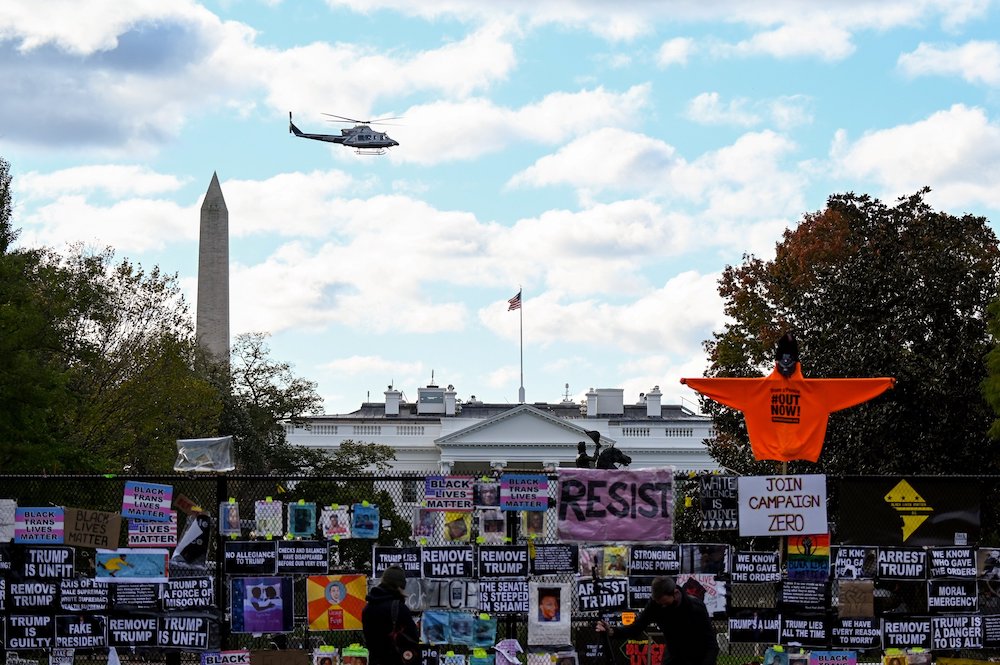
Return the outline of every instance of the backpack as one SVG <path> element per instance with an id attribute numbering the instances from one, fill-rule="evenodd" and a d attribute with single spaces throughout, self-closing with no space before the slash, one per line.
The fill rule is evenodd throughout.
<path id="1" fill-rule="evenodd" d="M 391 614 L 393 629 L 389 634 L 389 638 L 395 649 L 401 662 L 405 665 L 410 665 L 420 662 L 420 652 L 419 643 L 407 634 L 399 624 L 398 618 L 400 601 L 395 599 L 392 603 Z"/>

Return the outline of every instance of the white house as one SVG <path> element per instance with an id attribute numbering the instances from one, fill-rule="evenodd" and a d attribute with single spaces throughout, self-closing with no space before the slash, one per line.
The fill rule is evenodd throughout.
<path id="1" fill-rule="evenodd" d="M 287 438 L 292 444 L 333 451 L 346 439 L 390 445 L 396 452 L 395 471 L 423 474 L 479 474 L 508 469 L 541 470 L 574 465 L 580 440 L 592 454 L 594 445 L 586 431 L 599 431 L 603 447 L 614 446 L 632 458 L 631 468 L 673 466 L 680 470 L 712 470 L 720 468 L 709 456 L 704 441 L 713 436 L 711 418 L 697 414 L 683 405 L 663 405 L 658 385 L 631 404 L 625 404 L 623 389 L 590 389 L 583 404 L 566 399 L 558 403 L 509 404 L 480 402 L 473 396 L 463 402 L 451 384 L 443 388 L 432 384 L 418 388 L 416 403 L 406 401 L 401 391 L 391 386 L 385 391 L 385 402 L 364 402 L 358 410 L 348 414 L 312 416 L 299 425 L 286 424 Z"/>

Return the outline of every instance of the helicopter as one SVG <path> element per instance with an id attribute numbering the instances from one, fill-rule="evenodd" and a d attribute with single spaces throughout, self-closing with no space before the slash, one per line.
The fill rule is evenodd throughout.
<path id="1" fill-rule="evenodd" d="M 399 118 L 393 117 L 363 121 L 327 113 L 322 114 L 336 118 L 340 121 L 356 123 L 353 127 L 340 130 L 341 134 L 322 134 L 304 133 L 293 123 L 291 110 L 289 116 L 289 132 L 298 137 L 340 144 L 353 148 L 359 154 L 380 155 L 386 153 L 387 149 L 399 145 L 397 141 L 393 140 L 384 132 L 379 132 L 371 129 L 369 125 Z"/>

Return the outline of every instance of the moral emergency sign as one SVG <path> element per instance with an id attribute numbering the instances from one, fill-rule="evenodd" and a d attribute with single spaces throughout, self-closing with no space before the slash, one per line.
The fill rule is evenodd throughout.
<path id="1" fill-rule="evenodd" d="M 820 474 L 806 475 L 748 476 L 738 477 L 739 515 L 739 536 L 819 534 L 828 532 L 827 516 L 826 477 Z"/>

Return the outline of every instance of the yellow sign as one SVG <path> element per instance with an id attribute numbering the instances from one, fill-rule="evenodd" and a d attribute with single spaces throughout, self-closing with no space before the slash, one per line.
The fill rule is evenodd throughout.
<path id="1" fill-rule="evenodd" d="M 627 611 L 622 613 L 622 621 L 623 625 L 627 626 L 632 624 L 636 619 L 636 613 L 631 611 Z"/>
<path id="2" fill-rule="evenodd" d="M 885 495 L 884 499 L 895 510 L 899 513 L 903 522 L 902 529 L 902 540 L 905 542 L 921 524 L 929 518 L 933 510 L 926 502 L 906 480 L 901 480 L 890 492 Z"/>

